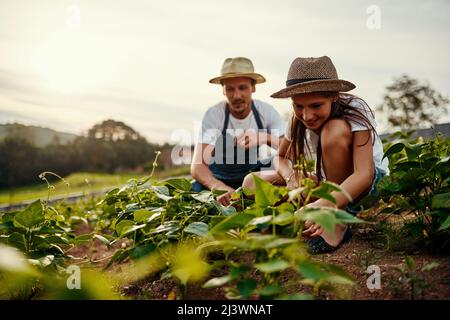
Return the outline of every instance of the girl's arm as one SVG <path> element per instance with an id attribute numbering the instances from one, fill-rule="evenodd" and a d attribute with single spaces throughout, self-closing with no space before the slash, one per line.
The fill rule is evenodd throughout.
<path id="1" fill-rule="evenodd" d="M 373 148 L 371 136 L 371 132 L 367 130 L 368 131 L 357 131 L 353 133 L 353 142 L 352 146 L 353 162 L 353 173 L 344 180 L 339 186 L 343 189 L 351 196 L 353 200 L 357 198 L 370 188 L 373 181 L 375 170 L 373 160 Z M 336 198 L 338 208 L 345 208 L 349 202 L 346 196 L 341 192 L 335 192 L 337 191 L 331 193 Z M 323 206 L 334 207 L 334 204 L 324 199 L 320 199 L 313 203 L 313 206 Z"/>
<path id="2" fill-rule="evenodd" d="M 288 188 L 293 188 L 297 187 L 298 181 L 299 180 L 293 169 L 292 162 L 286 156 L 289 147 L 290 141 L 283 136 L 280 143 L 277 153 L 273 160 L 275 169 L 278 173 L 285 181 Z"/>

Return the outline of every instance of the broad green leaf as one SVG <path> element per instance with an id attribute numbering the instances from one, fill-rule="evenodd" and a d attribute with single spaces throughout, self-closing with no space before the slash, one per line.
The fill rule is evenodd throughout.
<path id="1" fill-rule="evenodd" d="M 14 224 L 19 227 L 31 228 L 40 224 L 45 221 L 43 210 L 43 206 L 41 200 L 37 200 L 31 204 L 25 209 L 21 212 L 17 213 L 14 219 Z"/>
<path id="2" fill-rule="evenodd" d="M 160 225 L 154 230 L 150 233 L 156 234 L 166 232 L 166 234 L 173 233 L 179 230 L 179 222 L 169 221 Z"/>
<path id="3" fill-rule="evenodd" d="M 193 234 L 203 237 L 207 236 L 207 235 L 209 231 L 209 227 L 206 223 L 202 222 L 193 222 L 186 227 L 184 228 L 184 232 Z"/>
<path id="4" fill-rule="evenodd" d="M 414 270 L 415 264 L 415 263 L 412 257 L 410 256 L 406 256 L 405 260 L 406 262 L 406 264 L 409 270 Z"/>
<path id="5" fill-rule="evenodd" d="M 280 201 L 284 194 L 287 194 L 287 189 L 278 187 L 258 177 L 256 174 L 252 174 L 254 181 L 256 190 L 255 191 L 255 203 L 257 207 L 261 208 L 265 208 L 273 205 Z"/>
<path id="6" fill-rule="evenodd" d="M 326 231 L 330 233 L 334 232 L 334 226 L 340 223 L 340 222 L 332 211 L 327 209 L 308 208 L 301 212 L 299 216 L 300 220 L 305 221 L 309 220 L 315 222 L 325 229 Z"/>
<path id="7" fill-rule="evenodd" d="M 145 220 L 151 217 L 154 213 L 153 213 L 146 209 L 140 209 L 133 212 L 134 220 L 135 222 L 140 223 L 145 222 Z"/>
<path id="8" fill-rule="evenodd" d="M 268 285 L 258 290 L 257 292 L 260 296 L 265 297 L 271 297 L 276 296 L 283 292 L 283 288 L 277 285 Z"/>
<path id="9" fill-rule="evenodd" d="M 56 235 L 52 235 L 45 237 L 45 240 L 50 243 L 57 244 L 68 244 L 71 242 L 68 239 L 62 236 Z"/>
<path id="10" fill-rule="evenodd" d="M 440 264 L 436 262 L 430 262 L 432 263 L 428 263 L 421 268 L 421 271 L 431 271 L 431 270 L 436 268 L 440 266 Z"/>
<path id="11" fill-rule="evenodd" d="M 190 191 L 192 187 L 191 182 L 190 184 L 189 180 L 181 178 L 176 178 L 174 179 L 170 179 L 165 181 L 165 184 L 167 184 L 178 190 L 185 191 Z"/>
<path id="12" fill-rule="evenodd" d="M 304 260 L 300 262 L 299 262 L 297 267 L 302 276 L 308 279 L 311 279 L 315 281 L 324 280 L 328 277 L 328 275 L 325 271 L 324 272 L 320 266 L 308 260 Z"/>
<path id="13" fill-rule="evenodd" d="M 247 279 L 240 281 L 237 283 L 237 287 L 241 296 L 244 298 L 248 298 L 253 292 L 256 289 L 257 285 L 256 280 L 252 279 Z"/>
<path id="14" fill-rule="evenodd" d="M 446 209 L 450 208 L 450 193 L 444 193 L 442 194 L 435 194 L 432 199 L 431 209 Z"/>
<path id="15" fill-rule="evenodd" d="M 9 244 L 22 251 L 26 251 L 26 244 L 25 235 L 17 232 L 13 232 L 15 233 L 10 234 L 8 238 L 8 244 Z"/>
<path id="16" fill-rule="evenodd" d="M 107 246 L 111 246 L 109 245 L 111 244 L 109 240 L 103 236 L 98 234 L 94 234 L 93 237 L 94 239 L 98 239 L 99 240 L 104 244 Z"/>
<path id="17" fill-rule="evenodd" d="M 293 213 L 289 212 L 284 212 L 280 214 L 279 214 L 273 219 L 272 223 L 278 225 L 282 226 L 290 224 L 293 220 L 294 218 Z"/>
<path id="18" fill-rule="evenodd" d="M 268 242 L 264 245 L 264 249 L 268 249 L 285 247 L 288 245 L 290 245 L 297 242 L 299 240 L 290 238 L 283 238 L 277 237 L 272 240 L 273 241 Z"/>
<path id="19" fill-rule="evenodd" d="M 438 230 L 440 230 L 438 231 L 442 230 L 446 229 L 450 227 L 450 214 L 442 224 Z"/>
<path id="20" fill-rule="evenodd" d="M 244 265 L 237 265 L 239 266 L 234 266 L 230 268 L 230 275 L 232 280 L 234 280 L 240 277 L 245 274 L 246 274 L 252 270 L 253 269 L 248 266 Z"/>
<path id="21" fill-rule="evenodd" d="M 230 216 L 220 222 L 214 226 L 211 230 L 212 233 L 225 232 L 231 229 L 240 228 L 242 228 L 246 226 L 255 216 L 250 214 L 242 213 L 237 213 Z"/>
<path id="22" fill-rule="evenodd" d="M 198 201 L 203 203 L 211 201 L 214 198 L 211 192 L 209 191 L 204 190 L 199 193 L 190 195 L 193 196 L 191 197 Z"/>
<path id="23" fill-rule="evenodd" d="M 232 279 L 230 275 L 227 275 L 225 276 L 213 278 L 207 281 L 203 286 L 203 288 L 212 288 L 219 287 L 227 283 L 232 280 Z"/>
<path id="24" fill-rule="evenodd" d="M 402 143 L 397 143 L 393 145 L 384 153 L 383 160 L 385 157 L 389 157 L 394 154 L 401 152 L 405 147 L 406 146 Z"/>
<path id="25" fill-rule="evenodd" d="M 154 191 L 156 196 L 161 199 L 167 202 L 168 201 L 174 197 L 170 196 L 170 193 L 167 187 L 165 186 L 151 186 L 151 189 Z"/>
<path id="26" fill-rule="evenodd" d="M 275 260 L 272 260 L 267 262 L 255 264 L 255 267 L 259 270 L 265 273 L 270 273 L 282 271 L 289 267 L 289 263 L 284 260 L 279 259 Z"/>
<path id="27" fill-rule="evenodd" d="M 272 216 L 263 216 L 261 217 L 257 217 L 251 220 L 247 225 L 247 226 L 252 225 L 256 226 L 261 225 L 267 224 L 272 220 Z"/>
<path id="28" fill-rule="evenodd" d="M 348 224 L 349 223 L 367 223 L 366 221 L 362 220 L 351 214 L 346 211 L 345 211 L 338 209 L 332 209 L 332 213 L 333 212 L 340 223 Z"/>
<path id="29" fill-rule="evenodd" d="M 121 221 L 115 225 L 115 229 L 116 233 L 120 236 L 123 232 L 124 229 L 128 229 L 135 225 L 135 224 L 133 221 L 129 220 L 123 220 Z"/>
<path id="30" fill-rule="evenodd" d="M 141 225 L 125 226 L 121 229 L 120 235 L 120 239 L 121 238 L 133 232 L 143 228 L 147 225 L 145 224 L 139 224 Z"/>
<path id="31" fill-rule="evenodd" d="M 147 243 L 149 244 L 141 245 L 139 247 L 132 249 L 132 250 L 129 254 L 130 258 L 134 260 L 137 260 L 146 257 L 150 254 L 155 251 L 156 247 L 156 245 L 152 243 Z"/>
<path id="32" fill-rule="evenodd" d="M 81 235 L 73 239 L 71 239 L 71 243 L 76 244 L 83 244 L 87 243 L 92 240 L 92 235 L 90 234 L 83 234 L 85 235 Z"/>

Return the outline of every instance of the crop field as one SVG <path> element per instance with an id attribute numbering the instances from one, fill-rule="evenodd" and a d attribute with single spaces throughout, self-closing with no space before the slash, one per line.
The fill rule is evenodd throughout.
<path id="1" fill-rule="evenodd" d="M 147 176 L 122 177 L 113 183 L 121 185 L 99 196 L 85 196 L 74 203 L 46 201 L 53 190 L 53 183 L 49 183 L 46 190 L 31 190 L 38 199 L 20 210 L 0 212 L 0 299 L 155 299 L 159 300 L 206 299 L 450 299 L 450 140 L 438 136 L 432 140 L 409 140 L 398 136 L 385 144 L 385 156 L 389 158 L 391 174 L 377 184 L 378 195 L 361 203 L 368 208 L 355 217 L 344 210 L 303 208 L 314 198 L 324 198 L 334 202 L 331 192 L 341 189 L 336 184 L 324 182 L 317 186 L 309 179 L 302 179 L 301 188 L 294 190 L 275 186 L 255 177 L 256 190 L 253 195 L 247 190 L 237 189 L 230 206 L 224 207 L 215 199 L 220 191 L 191 192 L 191 180 L 184 178 L 165 178 L 151 174 Z M 350 224 L 354 237 L 332 254 L 310 255 L 301 235 L 306 220 L 314 220 L 326 230 L 332 230 L 336 224 Z M 83 174 L 67 178 L 73 188 L 83 185 Z M 109 180 L 96 174 L 86 179 L 93 185 L 97 178 L 103 181 Z M 66 181 L 54 184 L 60 190 Z"/>

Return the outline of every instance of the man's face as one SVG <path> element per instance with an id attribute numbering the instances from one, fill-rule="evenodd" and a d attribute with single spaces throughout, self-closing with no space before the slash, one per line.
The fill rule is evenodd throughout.
<path id="1" fill-rule="evenodd" d="M 255 87 L 252 83 L 252 81 L 250 78 L 242 77 L 238 77 L 234 78 L 230 78 L 222 80 L 223 92 L 227 99 L 231 112 L 235 115 L 246 114 L 251 107 L 252 95 L 255 91 Z"/>

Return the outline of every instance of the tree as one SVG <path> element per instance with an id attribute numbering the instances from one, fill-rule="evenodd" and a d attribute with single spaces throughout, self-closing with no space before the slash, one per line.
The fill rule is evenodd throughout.
<path id="1" fill-rule="evenodd" d="M 405 130 L 427 127 L 436 124 L 443 114 L 447 114 L 449 101 L 448 98 L 443 96 L 430 87 L 429 84 L 420 84 L 417 79 L 411 78 L 407 74 L 395 79 L 393 84 L 386 87 L 387 93 L 384 97 L 384 102 L 376 109 L 387 114 L 387 118 L 388 122 L 393 128 Z"/>
<path id="2" fill-rule="evenodd" d="M 102 123 L 94 125 L 88 132 L 88 137 L 93 138 L 100 139 L 106 141 L 114 141 L 127 139 L 134 140 L 138 139 L 140 136 L 134 129 L 125 124 L 125 123 L 109 119 L 102 122 Z"/>

